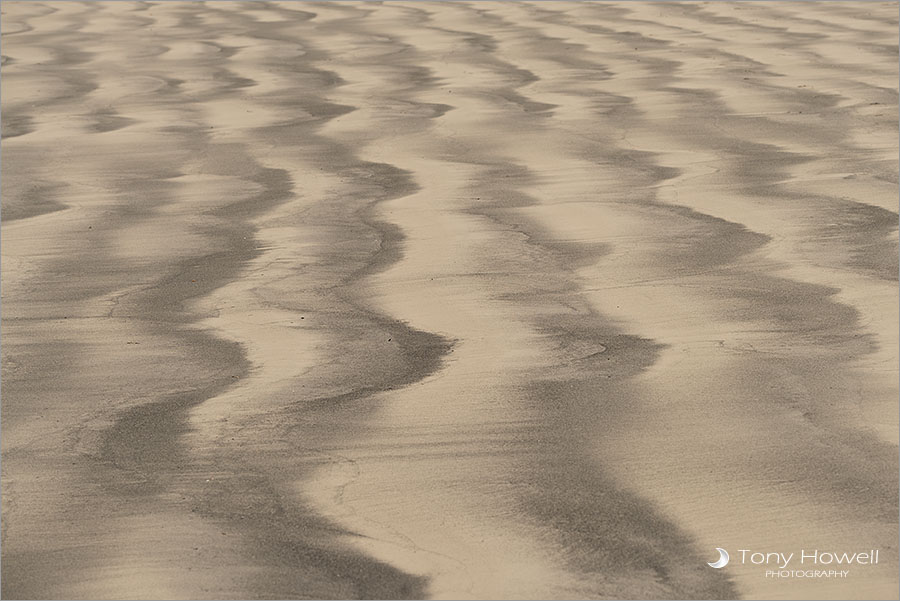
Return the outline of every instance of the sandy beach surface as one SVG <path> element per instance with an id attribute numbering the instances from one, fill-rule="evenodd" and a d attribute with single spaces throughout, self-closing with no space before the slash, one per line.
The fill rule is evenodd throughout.
<path id="1" fill-rule="evenodd" d="M 2 597 L 7 598 L 719 598 L 898 598 L 898 6 L 896 2 L 2 2 Z M 849 570 L 845 576 L 772 577 L 740 551 L 795 553 L 788 569 Z M 878 564 L 799 565 L 812 553 L 878 553 Z M 718 547 L 729 550 L 731 564 L 713 570 Z"/>

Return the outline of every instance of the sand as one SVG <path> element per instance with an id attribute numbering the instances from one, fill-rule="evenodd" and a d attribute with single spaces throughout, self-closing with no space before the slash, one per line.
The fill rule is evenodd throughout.
<path id="1" fill-rule="evenodd" d="M 897 3 L 314 2 L 9 2 L 2 5 L 2 595 L 17 598 L 898 598 Z M 740 562 L 740 551 L 879 551 L 878 565 L 852 565 L 846 578 L 770 578 L 763 566 Z M 716 546 L 730 550 L 732 564 L 715 571 Z"/>

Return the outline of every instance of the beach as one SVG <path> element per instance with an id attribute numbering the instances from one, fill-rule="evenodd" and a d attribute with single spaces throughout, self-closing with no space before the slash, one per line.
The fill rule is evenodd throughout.
<path id="1" fill-rule="evenodd" d="M 12 2 L 2 3 L 2 592 L 3 598 L 726 599 L 891 599 L 898 595 L 898 23 L 896 2 Z M 847 577 L 771 577 L 741 549 L 799 554 L 879 551 L 879 563 L 816 567 L 849 570 Z M 732 563 L 714 570 L 717 548 L 728 549 Z"/>

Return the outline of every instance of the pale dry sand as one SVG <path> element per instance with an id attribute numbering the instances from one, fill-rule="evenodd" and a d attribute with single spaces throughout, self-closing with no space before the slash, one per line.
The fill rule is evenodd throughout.
<path id="1" fill-rule="evenodd" d="M 2 4 L 2 351 L 2 589 L 11 598 L 898 598 L 897 3 L 233 2 L 12 2 Z M 736 562 L 738 548 L 770 551 L 880 549 L 878 566 L 853 566 L 848 579 L 766 579 L 763 568 Z M 721 571 L 707 567 L 718 546 L 731 550 L 733 563 Z"/>

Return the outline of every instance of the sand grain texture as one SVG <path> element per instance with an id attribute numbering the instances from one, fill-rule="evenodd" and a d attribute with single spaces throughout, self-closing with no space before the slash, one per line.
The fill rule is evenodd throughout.
<path id="1" fill-rule="evenodd" d="M 6 2 L 2 4 L 2 595 L 19 598 L 898 598 L 897 2 L 384 2 Z M 739 548 L 767 551 L 880 549 L 879 565 L 853 567 L 848 579 L 765 579 L 764 568 L 733 561 Z M 732 564 L 720 571 L 707 567 L 718 546 L 732 551 Z"/>

